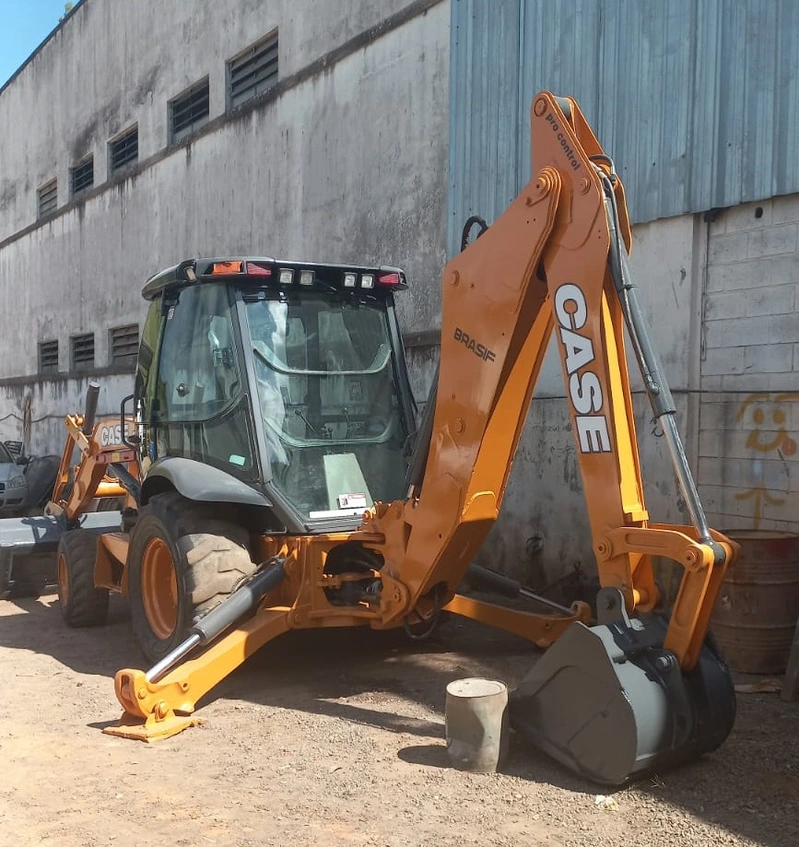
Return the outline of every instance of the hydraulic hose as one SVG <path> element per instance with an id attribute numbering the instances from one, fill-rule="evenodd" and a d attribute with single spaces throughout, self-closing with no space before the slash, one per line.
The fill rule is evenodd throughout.
<path id="1" fill-rule="evenodd" d="M 655 417 L 661 424 L 677 478 L 679 487 L 693 524 L 701 542 L 712 547 L 718 561 L 724 562 L 725 558 L 723 549 L 712 540 L 708 523 L 677 427 L 675 418 L 676 408 L 657 354 L 651 342 L 649 327 L 637 295 L 637 289 L 631 278 L 627 253 L 620 236 L 618 209 L 611 179 L 605 172 L 597 168 L 602 181 L 610 236 L 609 266 L 632 345 Z"/>

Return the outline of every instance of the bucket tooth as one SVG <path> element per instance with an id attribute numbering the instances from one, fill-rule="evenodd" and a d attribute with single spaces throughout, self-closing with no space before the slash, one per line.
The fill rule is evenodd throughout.
<path id="1" fill-rule="evenodd" d="M 733 725 L 735 713 L 735 694 L 727 667 L 711 645 L 704 646 L 698 667 L 687 673 L 682 672 L 673 654 L 661 648 L 665 630 L 659 618 L 646 623 L 638 620 L 588 627 L 580 623 L 572 624 L 562 637 L 547 651 L 510 696 L 509 713 L 512 726 L 535 745 L 579 775 L 605 785 L 622 785 L 636 776 L 715 749 L 725 740 Z"/>

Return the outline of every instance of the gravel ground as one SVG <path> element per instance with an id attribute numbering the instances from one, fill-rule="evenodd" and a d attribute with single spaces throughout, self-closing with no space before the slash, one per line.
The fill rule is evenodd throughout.
<path id="1" fill-rule="evenodd" d="M 514 736 L 508 765 L 498 774 L 467 774 L 448 767 L 444 738 L 445 683 L 462 676 L 485 675 L 516 684 L 539 653 L 521 640 L 454 618 L 422 647 L 402 642 L 397 635 L 345 630 L 291 633 L 268 645 L 213 691 L 200 710 L 204 725 L 153 745 L 107 737 L 99 731 L 119 716 L 111 679 L 116 668 L 141 666 L 124 602 L 115 598 L 108 627 L 101 630 L 66 630 L 54 595 L 36 600 L 0 601 L 0 846 L 107 847 L 112 844 L 247 847 L 258 845 L 379 845 L 383 847 L 458 845 L 540 845 L 544 847 L 729 846 L 797 847 L 799 843 L 799 704 L 784 704 L 776 694 L 739 694 L 739 717 L 730 739 L 715 754 L 612 794 L 573 776 Z"/>

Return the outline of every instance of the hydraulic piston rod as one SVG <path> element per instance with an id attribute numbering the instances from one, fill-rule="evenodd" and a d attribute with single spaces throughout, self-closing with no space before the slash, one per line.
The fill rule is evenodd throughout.
<path id="1" fill-rule="evenodd" d="M 467 577 L 477 585 L 496 592 L 512 599 L 520 596 L 543 605 L 556 611 L 569 615 L 574 611 L 569 608 L 524 588 L 520 583 L 503 574 L 472 563 L 467 570 Z"/>
<path id="2" fill-rule="evenodd" d="M 609 254 L 609 266 L 635 354 L 655 416 L 662 426 L 680 489 L 700 541 L 713 549 L 717 559 L 721 562 L 725 562 L 724 551 L 712 538 L 708 524 L 675 421 L 676 407 L 657 354 L 651 342 L 648 325 L 637 296 L 636 288 L 631 279 L 626 251 L 620 237 L 617 204 L 610 177 L 602 175 L 611 244 Z"/>
<path id="3" fill-rule="evenodd" d="M 237 589 L 227 600 L 212 610 L 193 625 L 186 639 L 146 672 L 145 676 L 148 682 L 157 682 L 164 678 L 170 670 L 198 646 L 203 646 L 209 643 L 256 606 L 262 597 L 277 586 L 286 577 L 283 559 L 274 559 L 272 565 L 260 571 L 250 580 Z"/>

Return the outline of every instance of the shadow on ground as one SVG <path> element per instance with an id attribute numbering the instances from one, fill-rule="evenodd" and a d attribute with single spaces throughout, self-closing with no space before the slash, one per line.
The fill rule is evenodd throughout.
<path id="1" fill-rule="evenodd" d="M 768 847 L 795 847 L 799 842 L 799 703 L 783 703 L 777 695 L 739 694 L 736 724 L 728 740 L 714 753 L 665 773 L 644 780 L 630 789 L 687 809 L 697 816 Z"/>
<path id="2" fill-rule="evenodd" d="M 522 639 L 453 617 L 427 642 L 410 643 L 401 632 L 373 632 L 365 628 L 289 632 L 264 647 L 201 701 L 200 707 L 224 698 L 323 715 L 413 736 L 419 741 L 398 750 L 400 760 L 433 768 L 449 768 L 444 738 L 445 689 L 449 681 L 470 675 L 503 679 L 513 688 L 541 653 Z M 795 847 L 799 842 L 799 704 L 784 704 L 776 695 L 740 694 L 738 716 L 732 735 L 718 751 L 697 761 L 642 779 L 614 795 L 623 807 L 625 792 L 633 793 L 656 811 L 671 804 L 765 847 Z M 113 597 L 108 626 L 101 629 L 70 630 L 63 625 L 55 596 L 16 601 L 13 612 L 0 617 L 0 647 L 46 653 L 77 672 L 111 677 L 118 668 L 142 666 L 142 657 L 133 641 L 125 602 Z M 504 773 L 524 780 L 549 784 L 587 796 L 614 792 L 574 776 L 515 734 Z M 403 699 L 423 705 L 436 719 L 412 717 L 392 707 Z"/>
<path id="3" fill-rule="evenodd" d="M 57 595 L 50 594 L 35 598 L 25 598 L 1 600 L 4 613 L 0 618 L 0 647 L 33 652 L 51 656 L 64 665 L 79 673 L 112 677 L 118 668 L 141 665 L 143 658 L 133 639 L 127 603 L 116 595 L 110 598 L 108 621 L 105 626 L 75 629 L 67 627 L 62 618 Z"/>

